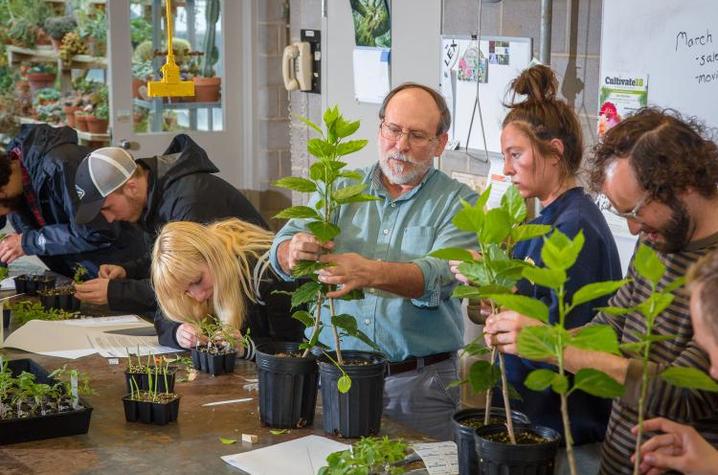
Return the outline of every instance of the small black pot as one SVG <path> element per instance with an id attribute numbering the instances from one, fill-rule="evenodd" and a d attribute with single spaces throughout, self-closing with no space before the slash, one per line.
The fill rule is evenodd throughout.
<path id="1" fill-rule="evenodd" d="M 548 440 L 547 442 L 539 444 L 519 444 L 513 445 L 493 441 L 483 438 L 486 435 L 501 433 L 506 431 L 506 427 L 502 424 L 483 426 L 475 431 L 475 444 L 479 459 L 477 473 L 484 475 L 550 475 L 554 474 L 555 460 L 561 436 L 557 431 L 548 427 L 518 424 L 514 426 L 515 431 L 528 430 Z"/>
<path id="2" fill-rule="evenodd" d="M 194 368 L 203 372 L 208 373 L 213 376 L 228 373 L 234 373 L 235 361 L 237 353 L 236 350 L 224 354 L 214 355 L 196 348 L 192 348 L 191 352 Z"/>
<path id="3" fill-rule="evenodd" d="M 44 308 L 47 310 L 54 308 L 72 312 L 78 311 L 80 307 L 81 301 L 72 294 L 50 295 L 45 295 L 39 291 L 40 300 Z"/>
<path id="4" fill-rule="evenodd" d="M 357 351 L 342 351 L 342 355 L 345 360 L 365 360 L 369 364 L 343 366 L 344 370 L 352 380 L 351 389 L 346 393 L 339 393 L 337 386 L 337 381 L 342 375 L 341 371 L 328 359 L 320 358 L 319 363 L 323 409 L 323 417 L 324 429 L 327 433 L 348 438 L 355 438 L 378 434 L 380 430 L 383 407 L 383 395 L 386 359 L 382 354 Z"/>
<path id="5" fill-rule="evenodd" d="M 54 288 L 56 283 L 56 277 L 45 275 L 34 275 L 24 274 L 14 278 L 17 293 L 25 293 L 29 295 L 36 295 L 38 291 Z"/>
<path id="6" fill-rule="evenodd" d="M 5 329 L 9 328 L 11 316 L 11 310 L 9 309 L 3 309 L 3 328 Z"/>
<path id="7" fill-rule="evenodd" d="M 145 401 L 135 401 L 130 399 L 129 394 L 122 398 L 125 413 L 126 421 L 131 422 L 140 422 L 148 424 L 163 425 L 178 419 L 180 396 L 167 403 L 156 403 Z"/>
<path id="8" fill-rule="evenodd" d="M 258 348 L 256 352 L 256 362 L 258 378 L 260 419 L 264 425 L 279 428 L 299 428 L 313 424 L 318 386 L 318 368 L 315 355 L 310 354 L 307 358 L 285 357 L 273 356 L 278 353 L 298 352 L 299 343 L 278 342 L 264 345 Z"/>
<path id="9" fill-rule="evenodd" d="M 476 428 L 465 424 L 462 422 L 472 419 L 478 419 L 483 421 L 485 414 L 485 408 L 468 408 L 456 412 L 452 417 L 454 429 L 454 440 L 457 444 L 460 475 L 473 475 L 477 473 L 478 469 L 478 458 L 474 435 Z M 529 418 L 524 414 L 518 411 L 512 410 L 512 419 L 515 424 L 530 424 Z M 506 420 L 504 407 L 492 407 L 490 418 L 495 419 Z"/>
<path id="10" fill-rule="evenodd" d="M 129 394 L 132 390 L 130 380 L 133 378 L 139 390 L 149 390 L 149 379 L 147 373 L 129 373 L 126 369 L 125 371 L 126 386 Z M 168 369 L 167 380 L 167 384 L 169 388 L 165 388 L 165 384 L 164 377 L 160 374 L 157 378 L 158 392 L 174 392 L 175 378 L 177 370 L 176 368 L 171 367 Z"/>

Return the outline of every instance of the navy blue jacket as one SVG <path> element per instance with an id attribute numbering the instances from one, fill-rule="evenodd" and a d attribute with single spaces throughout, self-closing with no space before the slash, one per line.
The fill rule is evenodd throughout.
<path id="1" fill-rule="evenodd" d="M 7 150 L 19 149 L 21 160 L 28 173 L 45 225 L 39 226 L 29 207 L 25 205 L 8 216 L 15 231 L 22 234 L 22 248 L 26 255 L 37 255 L 51 270 L 66 275 L 72 275 L 75 264 L 81 264 L 87 268 L 91 277 L 95 276 L 100 264 L 112 260 L 123 260 L 137 257 L 144 252 L 144 240 L 138 228 L 125 224 L 109 224 L 101 217 L 86 225 L 75 224 L 74 218 L 78 202 L 74 184 L 75 172 L 83 159 L 91 150 L 78 144 L 77 134 L 74 129 L 67 127 L 55 128 L 44 124 L 40 125 L 23 125 L 21 131 L 8 146 Z"/>
<path id="2" fill-rule="evenodd" d="M 569 279 L 566 288 L 569 302 L 576 289 L 593 282 L 622 279 L 621 266 L 615 242 L 603 215 L 593 201 L 579 186 L 568 191 L 544 208 L 539 216 L 533 220 L 532 224 L 548 224 L 572 238 L 582 229 L 585 237 L 585 244 L 575 264 L 568 272 Z M 524 412 L 534 424 L 551 427 L 563 434 L 559 396 L 550 389 L 540 392 L 531 391 L 522 384 L 526 377 L 533 369 L 546 368 L 556 368 L 548 364 L 538 363 L 507 354 L 505 360 L 509 381 L 522 396 L 523 401 L 512 401 L 512 408 Z M 596 442 L 603 439 L 611 407 L 611 400 L 598 398 L 578 390 L 568 398 L 568 403 L 573 437 L 576 444 Z M 518 293 L 540 299 L 550 307 L 550 322 L 558 322 L 557 297 L 545 287 L 535 286 L 523 279 L 518 285 Z M 606 305 L 609 297 L 604 297 L 577 307 L 566 319 L 567 328 L 579 327 L 589 322 L 595 315 L 593 308 Z M 540 254 L 544 239 L 540 238 L 519 243 L 514 249 L 514 257 L 518 259 L 530 258 L 539 266 L 543 266 Z"/>

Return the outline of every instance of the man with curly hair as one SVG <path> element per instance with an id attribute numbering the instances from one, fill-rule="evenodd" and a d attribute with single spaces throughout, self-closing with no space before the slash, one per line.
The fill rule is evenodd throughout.
<path id="1" fill-rule="evenodd" d="M 695 122 L 682 119 L 675 111 L 646 108 L 610 129 L 595 149 L 591 178 L 593 188 L 604 193 L 612 205 L 610 211 L 626 219 L 631 233 L 640 235 L 640 240 L 657 250 L 667 271 L 657 290 L 662 290 L 668 283 L 685 274 L 689 266 L 701 257 L 718 248 L 718 146 L 704 136 L 702 128 Z M 614 400 L 602 452 L 601 474 L 632 474 L 631 456 L 636 442 L 630 430 L 637 423 L 637 407 L 641 377 L 641 360 L 630 356 L 625 357 L 568 347 L 564 354 L 566 366 L 573 373 L 584 368 L 598 368 L 626 386 L 622 398 Z M 687 293 L 681 290 L 668 308 L 655 319 L 654 332 L 672 336 L 671 340 L 653 343 L 648 372 L 654 377 L 669 365 L 694 367 L 706 371 L 710 368 L 709 356 L 694 342 Z M 647 417 L 665 417 L 694 425 L 704 437 L 714 444 L 718 441 L 718 394 L 675 388 L 655 377 L 651 381 L 645 406 Z M 526 316 L 508 312 L 486 320 L 486 340 L 508 353 L 515 353 L 517 336 L 523 326 L 533 324 Z M 636 342 L 645 328 L 643 316 L 638 311 L 621 316 L 598 313 L 589 324 L 610 324 L 623 344 Z M 609 302 L 613 306 L 632 307 L 644 300 L 652 288 L 630 265 L 628 273 L 630 283 L 621 288 Z"/>

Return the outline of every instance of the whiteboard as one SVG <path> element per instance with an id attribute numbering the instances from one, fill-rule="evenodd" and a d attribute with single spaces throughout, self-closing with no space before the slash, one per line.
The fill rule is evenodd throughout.
<path id="1" fill-rule="evenodd" d="M 718 0 L 604 0 L 601 47 L 600 86 L 615 73 L 648 74 L 648 105 L 673 108 L 686 115 L 698 117 L 710 127 L 718 127 Z"/>
<path id="2" fill-rule="evenodd" d="M 440 88 L 451 110 L 452 124 L 449 135 L 451 141 L 458 141 L 458 147 L 465 148 L 476 97 L 477 79 L 481 80 L 479 87 L 479 95 L 486 136 L 486 147 L 489 152 L 501 153 L 500 138 L 501 125 L 506 114 L 503 102 L 510 99 L 506 94 L 511 81 L 530 65 L 532 53 L 532 43 L 530 38 L 501 37 L 482 37 L 480 44 L 480 54 L 476 50 L 477 41 L 468 36 L 452 36 L 446 35 L 442 37 L 441 52 L 441 67 Z M 477 110 L 475 115 L 468 145 L 470 149 L 485 149 Z"/>

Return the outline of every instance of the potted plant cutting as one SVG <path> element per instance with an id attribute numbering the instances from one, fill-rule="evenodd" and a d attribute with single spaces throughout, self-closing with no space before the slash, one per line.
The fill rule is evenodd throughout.
<path id="1" fill-rule="evenodd" d="M 86 279 L 88 271 L 83 265 L 75 265 L 75 270 L 72 281 L 67 285 L 46 290 L 38 291 L 42 305 L 46 309 L 54 308 L 72 312 L 79 310 L 81 302 L 74 296 L 75 290 L 75 284 L 79 284 Z"/>
<path id="2" fill-rule="evenodd" d="M 191 356 L 194 368 L 214 376 L 234 372 L 235 362 L 237 351 L 235 346 L 237 342 L 236 332 L 231 326 L 220 323 L 217 318 L 208 314 L 197 326 L 201 337 L 197 339 L 196 345 L 191 351 Z"/>
<path id="3" fill-rule="evenodd" d="M 16 292 L 31 295 L 36 295 L 39 290 L 44 290 L 55 287 L 56 278 L 53 276 L 42 274 L 23 274 L 15 277 L 14 279 Z"/>
<path id="4" fill-rule="evenodd" d="M 363 437 L 348 450 L 333 452 L 326 459 L 327 465 L 320 468 L 317 475 L 334 475 L 355 474 L 378 475 L 399 475 L 405 473 L 405 467 L 396 465 L 405 460 L 408 450 L 408 445 L 400 439 L 390 439 L 386 436 L 383 437 Z"/>
<path id="5" fill-rule="evenodd" d="M 333 299 L 325 297 L 335 286 L 320 283 L 315 272 L 326 265 L 306 260 L 298 264 L 292 271 L 293 277 L 309 280 L 292 293 L 292 306 L 311 305 L 311 311 L 299 310 L 292 315 L 312 330 L 309 341 L 299 345 L 304 351 L 303 357 L 308 358 L 312 347 L 324 352 L 319 360 L 324 416 L 324 428 L 326 432 L 347 437 L 356 437 L 378 433 L 381 420 L 384 377 L 386 358 L 377 353 L 341 350 L 341 338 L 348 336 L 357 338 L 376 350 L 376 345 L 358 329 L 354 316 L 335 313 Z M 344 170 L 347 164 L 340 159 L 344 156 L 362 149 L 366 144 L 367 140 L 345 140 L 359 128 L 359 121 L 347 121 L 334 106 L 322 115 L 327 134 L 317 125 L 305 118 L 300 118 L 322 137 L 308 140 L 308 152 L 318 159 L 310 166 L 308 178 L 288 177 L 277 181 L 275 185 L 299 192 L 320 194 L 320 199 L 312 206 L 292 206 L 274 217 L 282 219 L 306 219 L 306 230 L 323 243 L 333 240 L 342 231 L 334 223 L 334 217 L 343 204 L 371 201 L 376 198 L 363 194 L 366 184 L 354 182 L 363 178 L 362 173 Z M 331 353 L 318 339 L 325 326 L 321 318 L 322 308 L 328 309 L 335 350 Z M 363 294 L 359 291 L 347 294 L 346 299 L 362 298 Z"/>
<path id="6" fill-rule="evenodd" d="M 148 390 L 141 390 L 133 374 L 130 378 L 130 393 L 122 398 L 126 420 L 130 422 L 140 422 L 149 424 L 164 425 L 178 419 L 180 396 L 170 390 L 169 377 L 169 362 L 160 359 L 160 363 L 153 366 L 145 366 Z M 164 391 L 160 390 L 160 381 L 164 382 Z"/>
<path id="7" fill-rule="evenodd" d="M 158 392 L 173 392 L 178 368 L 176 366 L 170 365 L 170 361 L 162 357 L 157 357 L 149 353 L 145 360 L 140 355 L 139 347 L 136 354 L 132 354 L 128 352 L 128 358 L 127 367 L 125 371 L 125 377 L 128 394 L 132 392 L 133 385 L 140 390 L 150 390 L 150 375 L 153 375 L 159 362 L 160 371 L 163 375 L 156 383 Z"/>

